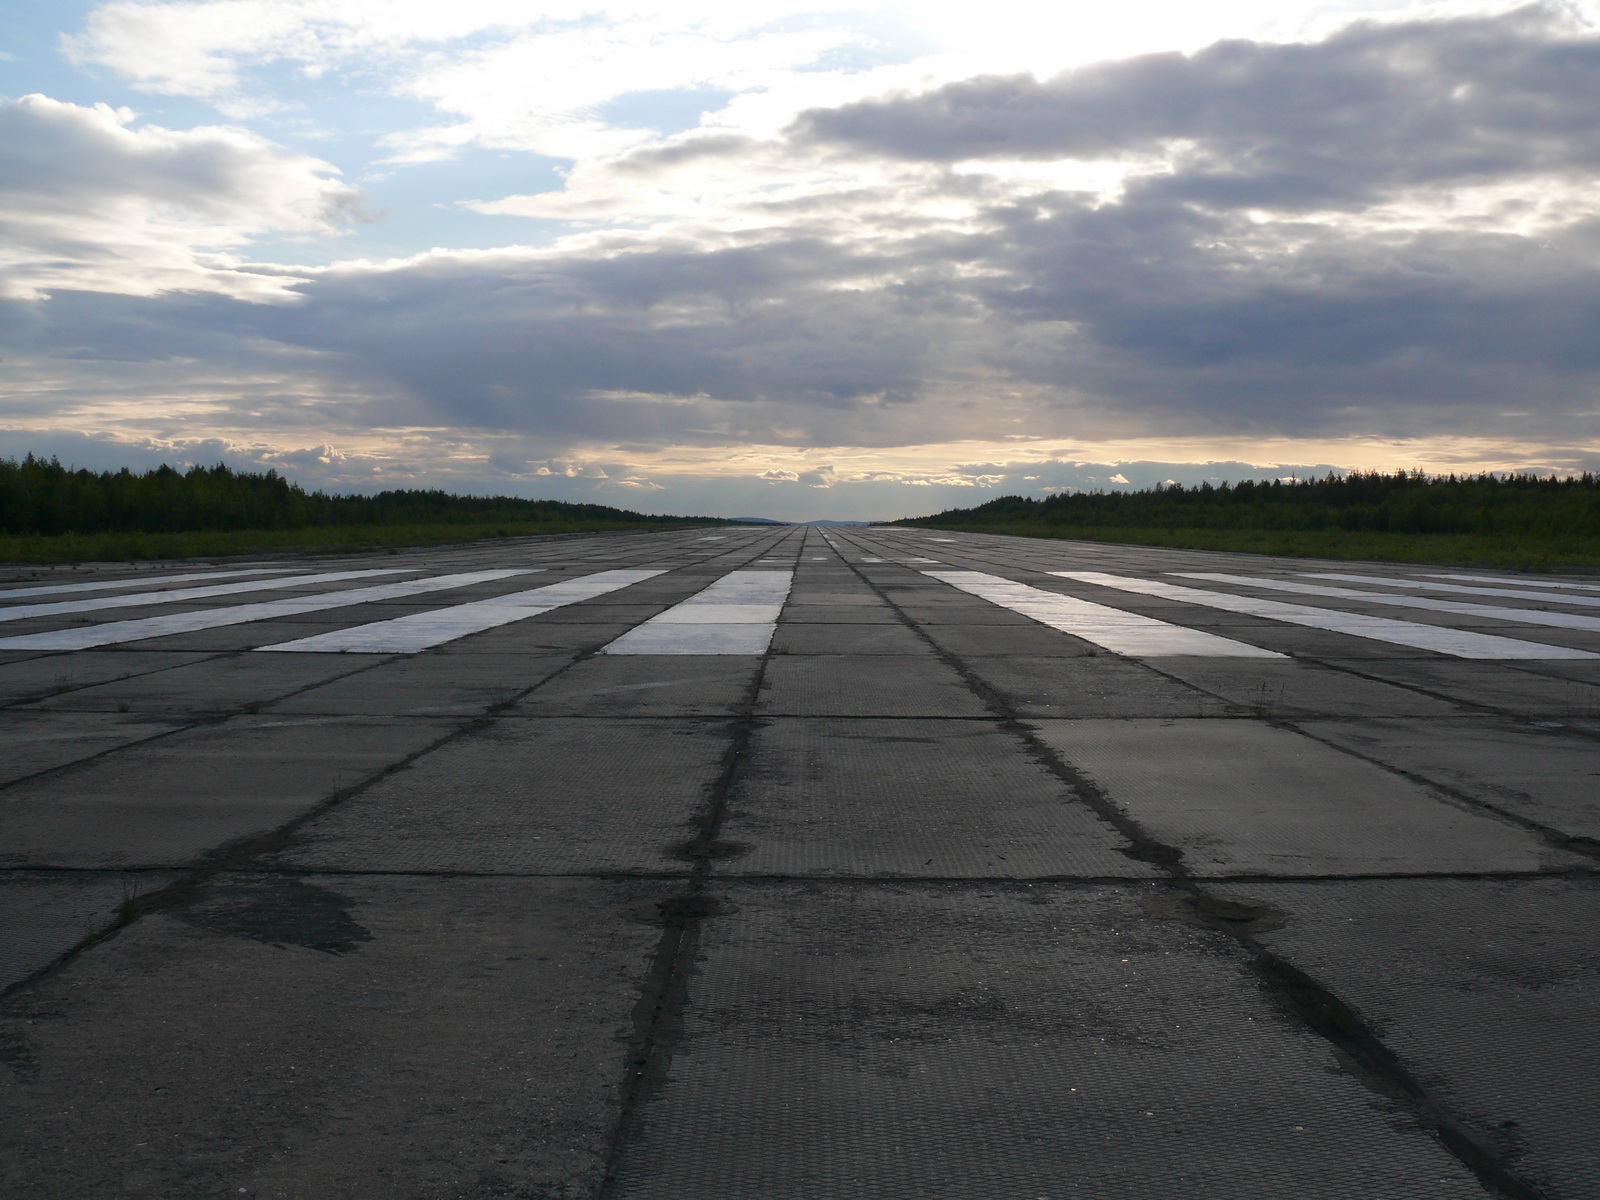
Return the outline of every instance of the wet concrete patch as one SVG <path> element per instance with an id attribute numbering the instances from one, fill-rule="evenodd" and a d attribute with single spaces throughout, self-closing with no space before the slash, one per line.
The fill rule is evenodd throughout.
<path id="1" fill-rule="evenodd" d="M 176 915 L 184 921 L 214 933 L 247 938 L 279 947 L 291 945 L 333 954 L 349 953 L 372 939 L 370 933 L 350 913 L 351 900 L 336 890 L 295 877 L 274 877 L 233 878 L 208 888 L 201 901 L 176 909 Z"/>

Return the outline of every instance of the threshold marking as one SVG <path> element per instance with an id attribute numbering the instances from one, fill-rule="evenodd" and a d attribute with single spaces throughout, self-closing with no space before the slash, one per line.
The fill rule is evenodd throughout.
<path id="1" fill-rule="evenodd" d="M 1389 578 L 1340 573 L 1302 573 L 1307 577 L 1403 588 L 1448 592 L 1454 594 L 1513 598 L 1577 606 L 1600 607 L 1600 597 L 1576 596 L 1522 591 L 1505 588 L 1474 587 L 1428 581 L 1400 580 Z"/>
<path id="2" fill-rule="evenodd" d="M 0 609 L 0 621 L 103 610 L 112 608 L 148 606 L 263 590 L 272 590 L 329 583 L 374 576 L 417 572 L 417 567 L 319 573 L 173 590 L 16 606 Z"/>
<path id="3" fill-rule="evenodd" d="M 293 572 L 294 568 L 266 568 L 195 572 L 172 575 L 154 575 L 111 581 L 101 581 L 59 585 L 46 585 L 0 590 L 0 600 L 23 599 L 35 596 L 110 590 L 156 584 L 186 582 L 196 580 Z"/>
<path id="4" fill-rule="evenodd" d="M 1175 576 L 1332 598 L 1363 600 L 1383 606 L 1401 607 L 1513 622 L 1587 631 L 1600 631 L 1600 618 L 1580 614 L 1558 613 L 1421 597 L 1401 596 L 1360 590 L 1216 573 L 1172 572 Z"/>
<path id="5" fill-rule="evenodd" d="M 792 571 L 737 570 L 611 642 L 599 652 L 609 655 L 763 654 L 769 648 L 779 615 L 793 583 Z"/>
<path id="6" fill-rule="evenodd" d="M 1132 657 L 1147 657 L 1176 655 L 1282 659 L 1286 655 L 1206 632 L 1195 630 L 981 572 L 969 571 L 924 571 L 926 575 L 1120 655 Z"/>
<path id="7" fill-rule="evenodd" d="M 329 632 L 277 644 L 255 647 L 256 651 L 340 653 L 413 653 L 614 591 L 665 573 L 654 569 L 620 569 L 591 574 L 537 588 Z"/>
<path id="8" fill-rule="evenodd" d="M 1362 638 L 1423 649 L 1470 659 L 1597 659 L 1600 655 L 1580 650 L 1388 618 L 1191 588 L 1161 582 L 1096 572 L 1057 571 L 1050 574 L 1110 588 L 1256 616 L 1285 623 L 1343 633 Z"/>
<path id="9" fill-rule="evenodd" d="M 1431 577 L 1477 582 L 1483 582 L 1558 589 L 1571 589 L 1587 591 L 1600 591 L 1600 585 L 1525 579 L 1509 579 L 1502 577 L 1479 575 L 1433 573 Z"/>
<path id="10" fill-rule="evenodd" d="M 457 588 L 477 583 L 528 573 L 527 569 L 501 569 L 449 575 L 372 586 L 305 597 L 296 597 L 223 608 L 112 622 L 96 625 L 0 638 L 0 649 L 78 649 L 147 639 L 240 624 Z"/>

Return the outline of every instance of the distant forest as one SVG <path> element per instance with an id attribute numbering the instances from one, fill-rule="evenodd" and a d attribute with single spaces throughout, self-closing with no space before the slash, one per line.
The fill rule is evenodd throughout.
<path id="1" fill-rule="evenodd" d="M 1292 531 L 1430 535 L 1463 534 L 1541 539 L 1600 536 L 1600 478 L 1592 474 L 1566 478 L 1514 475 L 1431 476 L 1421 472 L 1364 472 L 1309 480 L 1161 486 L 1128 492 L 1061 493 L 1042 499 L 1006 495 L 981 505 L 898 523 L 1071 537 L 1078 531 L 1127 529 Z"/>
<path id="2" fill-rule="evenodd" d="M 310 492 L 270 471 L 263 473 L 237 471 L 222 465 L 180 471 L 166 465 L 142 473 L 76 470 L 30 455 L 21 461 L 0 459 L 0 534 L 29 537 L 115 533 L 168 533 L 250 530 L 289 530 L 347 526 L 554 525 L 565 527 L 679 525 L 710 520 L 640 514 L 603 505 L 503 497 L 465 497 L 438 490 L 391 490 L 368 496 L 332 495 L 319 491 Z"/>

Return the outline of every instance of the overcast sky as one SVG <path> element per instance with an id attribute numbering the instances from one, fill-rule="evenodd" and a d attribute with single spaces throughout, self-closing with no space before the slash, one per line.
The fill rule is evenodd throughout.
<path id="1" fill-rule="evenodd" d="M 796 518 L 906 516 L 1001 495 L 1367 467 L 1600 469 L 1600 4 L 1164 2 L 682 3 L 491 0 L 6 0 L 0 27 L 0 456 L 32 450 L 91 467 L 202 461 L 274 467 L 310 485 L 347 489 L 423 486 L 600 501 L 649 510 Z"/>

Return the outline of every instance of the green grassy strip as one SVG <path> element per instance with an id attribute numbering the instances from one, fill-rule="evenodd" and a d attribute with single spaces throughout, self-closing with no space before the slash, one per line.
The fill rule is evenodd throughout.
<path id="1" fill-rule="evenodd" d="M 0 562 L 46 564 L 92 561 L 124 561 L 210 557 L 267 553 L 332 554 L 525 536 L 617 530 L 662 530 L 674 526 L 598 520 L 517 523 L 388 525 L 331 526 L 283 530 L 244 530 L 160 533 L 120 532 L 42 536 L 0 536 Z"/>
<path id="2" fill-rule="evenodd" d="M 1485 567 L 1537 571 L 1600 567 L 1600 538 L 1579 536 L 1538 537 L 1519 535 L 1383 533 L 1335 530 L 1274 530 L 1162 528 L 1089 528 L 1038 523 L 948 522 L 920 519 L 906 524 L 953 531 L 1223 551 L 1294 557 Z"/>

